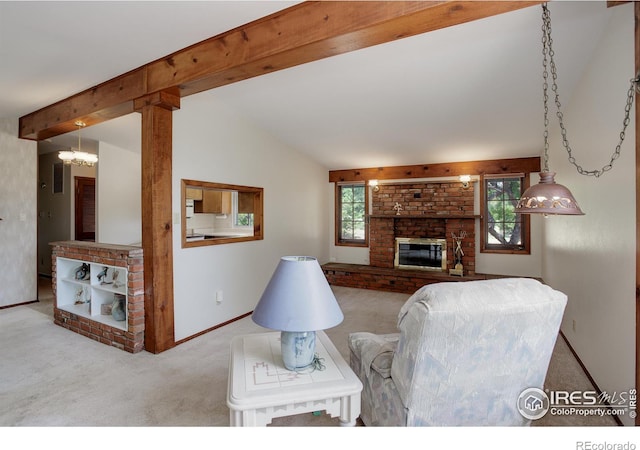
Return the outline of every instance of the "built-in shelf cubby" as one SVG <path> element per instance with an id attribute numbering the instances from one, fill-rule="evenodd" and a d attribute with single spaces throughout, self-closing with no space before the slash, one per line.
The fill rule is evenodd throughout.
<path id="1" fill-rule="evenodd" d="M 127 331 L 127 285 L 128 273 L 127 268 L 86 262 L 81 260 L 62 258 L 57 258 L 57 308 L 123 330 Z"/>
<path id="2" fill-rule="evenodd" d="M 79 241 L 52 242 L 52 251 L 54 306 L 54 320 L 56 324 L 82 335 L 103 343 L 134 353 L 144 350 L 145 317 L 144 312 L 144 274 L 143 253 L 140 247 L 116 245 Z"/>

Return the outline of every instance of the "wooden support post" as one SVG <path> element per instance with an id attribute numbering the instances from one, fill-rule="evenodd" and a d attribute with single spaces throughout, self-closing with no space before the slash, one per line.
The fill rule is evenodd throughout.
<path id="1" fill-rule="evenodd" d="M 159 353 L 175 346 L 174 326 L 172 228 L 172 111 L 179 108 L 180 102 L 178 95 L 167 92 L 160 92 L 134 100 L 135 110 L 142 114 L 142 143 L 141 150 L 142 172 L 142 244 L 145 262 L 144 280 L 145 302 L 145 350 L 154 353 Z"/>

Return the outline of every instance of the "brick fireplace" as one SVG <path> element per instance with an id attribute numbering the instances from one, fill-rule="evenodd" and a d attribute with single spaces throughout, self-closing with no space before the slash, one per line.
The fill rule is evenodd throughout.
<path id="1" fill-rule="evenodd" d="M 330 284 L 341 286 L 406 293 L 413 293 L 421 286 L 432 283 L 446 281 L 464 281 L 474 279 L 485 279 L 487 275 L 478 275 L 475 271 L 475 221 L 478 217 L 474 212 L 474 189 L 473 182 L 466 190 L 460 182 L 418 182 L 414 183 L 380 184 L 378 191 L 372 193 L 372 209 L 369 219 L 369 232 L 370 262 L 368 266 L 351 264 L 329 263 L 322 267 Z M 447 271 L 442 272 L 419 270 L 394 269 L 395 237 L 447 239 Z M 464 277 L 449 275 L 448 269 L 454 266 L 454 258 L 452 233 L 458 236 L 462 231 L 466 232 L 466 238 L 462 241 Z M 400 204 L 400 211 L 394 208 Z"/>
<path id="2" fill-rule="evenodd" d="M 387 268 L 394 268 L 395 237 L 416 238 L 443 238 L 447 240 L 447 267 L 452 268 L 454 263 L 452 234 L 459 235 L 464 231 L 467 237 L 461 242 L 464 255 L 462 259 L 465 273 L 471 275 L 475 275 L 475 235 L 474 188 L 472 183 L 466 190 L 460 182 L 431 182 L 427 183 L 392 184 L 380 185 L 378 192 L 373 192 L 369 229 L 370 249 L 370 265 L 374 267 Z M 396 210 L 396 205 L 400 206 L 400 211 Z"/>

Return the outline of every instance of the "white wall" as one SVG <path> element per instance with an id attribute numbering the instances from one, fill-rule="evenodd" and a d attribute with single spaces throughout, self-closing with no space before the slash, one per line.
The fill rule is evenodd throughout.
<path id="1" fill-rule="evenodd" d="M 129 245 L 133 244 L 140 245 L 142 240 L 141 195 L 141 157 L 139 149 L 127 150 L 105 142 L 99 142 L 99 157 L 97 183 L 97 227 L 96 242 Z"/>
<path id="2" fill-rule="evenodd" d="M 543 218 L 538 216 L 532 216 L 530 230 L 530 254 L 526 255 L 514 254 L 515 255 L 504 254 L 480 253 L 480 224 L 477 220 L 476 227 L 476 272 L 483 274 L 493 274 L 515 276 L 533 277 L 538 278 L 542 276 L 542 251 L 541 247 L 542 239 L 542 233 L 541 231 Z M 537 174 L 531 174 L 532 183 L 536 183 L 539 178 Z"/>
<path id="3" fill-rule="evenodd" d="M 173 215 L 180 214 L 180 179 L 189 179 L 260 187 L 264 187 L 264 240 L 181 249 L 180 223 L 174 223 L 174 293 L 175 339 L 180 340 L 253 310 L 281 257 L 288 255 L 308 255 L 318 257 L 321 263 L 328 261 L 329 235 L 326 213 L 331 208 L 326 197 L 327 169 L 321 166 L 243 120 L 236 113 L 219 102 L 212 91 L 182 99 L 181 110 L 174 112 L 173 143 Z M 220 305 L 215 302 L 216 291 L 222 291 L 224 300 Z"/>
<path id="4" fill-rule="evenodd" d="M 70 166 L 63 166 L 63 187 L 62 192 L 53 193 L 53 169 L 55 164 L 62 163 L 56 151 L 39 155 L 38 174 L 38 213 L 37 234 L 38 256 L 38 273 L 47 276 L 51 276 L 52 265 L 51 260 L 52 253 L 50 243 L 56 241 L 69 240 L 71 236 L 71 226 L 73 219 L 71 212 L 71 194 L 74 190 L 71 186 Z M 40 183 L 47 185 L 40 189 Z"/>
<path id="5" fill-rule="evenodd" d="M 37 232 L 36 228 L 37 192 L 37 142 L 22 140 L 17 137 L 18 119 L 0 119 L 0 219 L 0 290 L 0 307 L 36 300 L 37 296 Z"/>
<path id="6" fill-rule="evenodd" d="M 558 130 L 552 131 L 550 169 L 558 173 L 555 181 L 570 188 L 586 216 L 553 217 L 544 220 L 543 275 L 546 282 L 567 294 L 569 299 L 562 326 L 562 330 L 600 388 L 609 393 L 629 390 L 635 386 L 635 254 L 636 250 L 635 175 L 635 138 L 633 115 L 619 159 L 610 172 L 597 179 L 579 175 L 567 160 L 567 155 L 559 139 Z M 607 163 L 619 139 L 629 81 L 634 75 L 634 24 L 633 3 L 609 9 L 611 20 L 604 36 L 577 90 L 566 103 L 565 122 L 571 147 L 577 162 L 586 169 L 600 168 Z M 634 423 L 629 417 L 622 417 L 625 425 Z M 554 107 L 550 121 L 557 126 Z M 556 55 L 560 71 L 561 55 Z"/>

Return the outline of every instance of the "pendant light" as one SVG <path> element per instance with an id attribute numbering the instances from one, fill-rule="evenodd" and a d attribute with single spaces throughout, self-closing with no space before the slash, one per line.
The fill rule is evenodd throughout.
<path id="1" fill-rule="evenodd" d="M 581 175 L 593 176 L 598 177 L 612 168 L 612 164 L 620 156 L 620 149 L 625 136 L 625 132 L 630 120 L 629 116 L 639 78 L 632 79 L 628 93 L 622 132 L 618 143 L 609 163 L 599 170 L 585 170 L 580 166 L 576 162 L 568 142 L 566 129 L 563 122 L 563 116 L 557 88 L 557 74 L 552 46 L 550 14 L 546 3 L 542 5 L 543 33 L 542 41 L 543 45 L 543 90 L 544 112 L 544 164 L 543 171 L 539 174 L 540 178 L 539 184 L 530 187 L 523 194 L 515 208 L 517 213 L 526 214 L 538 213 L 546 215 L 584 215 L 578 204 L 568 188 L 555 182 L 555 172 L 549 171 L 548 164 L 549 133 L 548 128 L 548 65 L 552 76 L 552 89 L 555 95 L 555 101 L 562 137 L 562 142 L 569 156 L 569 160 Z"/>
<path id="2" fill-rule="evenodd" d="M 87 125 L 83 121 L 78 121 L 74 123 L 78 128 L 78 151 L 59 151 L 58 157 L 62 160 L 64 164 L 68 165 L 72 164 L 82 166 L 93 166 L 97 163 L 98 159 L 97 155 L 81 151 L 81 139 L 80 132 L 81 128 L 85 127 Z"/>

